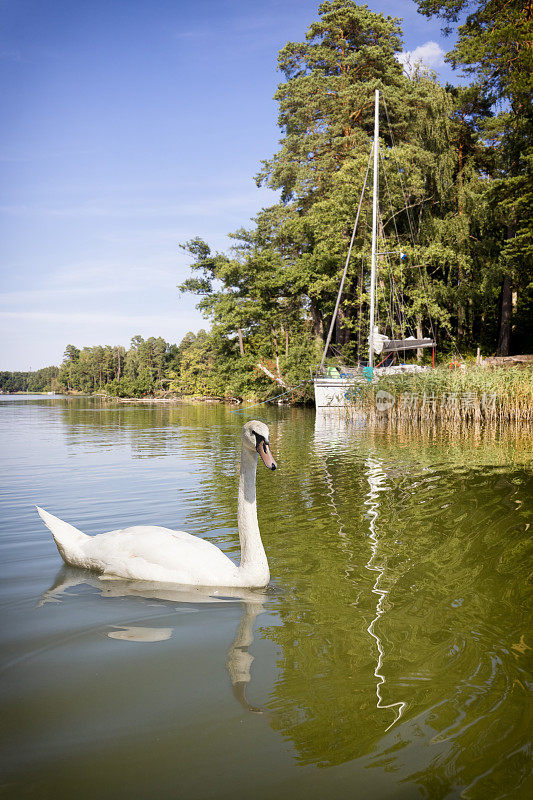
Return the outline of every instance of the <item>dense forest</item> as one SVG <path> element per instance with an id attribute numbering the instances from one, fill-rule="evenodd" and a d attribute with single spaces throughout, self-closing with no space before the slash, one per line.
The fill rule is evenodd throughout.
<path id="1" fill-rule="evenodd" d="M 447 361 L 473 353 L 479 347 L 484 355 L 533 352 L 533 276 L 533 0 L 416 0 L 421 14 L 441 17 L 446 30 L 458 36 L 446 59 L 462 75 L 461 86 L 441 85 L 435 74 L 419 63 L 402 63 L 402 22 L 349 0 L 321 2 L 317 17 L 300 42 L 290 42 L 279 52 L 278 63 L 283 79 L 278 88 L 280 148 L 261 165 L 256 181 L 279 192 L 280 202 L 260 211 L 250 226 L 229 234 L 233 245 L 227 253 L 215 252 L 199 235 L 180 246 L 192 257 L 191 273 L 178 290 L 195 293 L 211 328 L 171 345 L 160 338 L 133 337 L 130 349 L 118 346 L 79 348 L 69 344 L 57 375 L 46 371 L 43 388 L 137 396 L 160 390 L 199 395 L 263 397 L 299 384 L 317 367 L 330 323 L 360 198 L 361 216 L 329 355 L 349 363 L 364 362 L 368 352 L 370 187 L 362 194 L 373 135 L 375 89 L 384 97 L 380 113 L 381 133 L 378 316 L 380 330 L 394 336 L 430 336 L 436 340 L 438 358 Z M 22 384 L 20 391 L 30 387 L 26 373 L 3 373 L 0 388 Z M 293 397 L 302 397 L 309 389 L 300 386 Z"/>
<path id="2" fill-rule="evenodd" d="M 60 369 L 56 366 L 50 366 L 34 371 L 17 371 L 13 372 L 5 371 L 0 371 L 0 391 L 7 393 L 22 392 L 35 393 L 59 390 L 59 384 L 57 379 Z"/>

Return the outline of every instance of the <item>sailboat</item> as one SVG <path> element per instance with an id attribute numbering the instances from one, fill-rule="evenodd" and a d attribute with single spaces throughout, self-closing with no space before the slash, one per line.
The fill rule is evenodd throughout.
<path id="1" fill-rule="evenodd" d="M 407 372 L 418 372 L 427 369 L 418 365 L 404 364 L 396 366 L 375 366 L 375 355 L 383 355 L 385 360 L 389 355 L 415 349 L 432 348 L 434 353 L 435 343 L 433 339 L 411 337 L 404 339 L 391 338 L 379 332 L 379 327 L 375 324 L 376 310 L 376 295 L 378 223 L 379 163 L 379 90 L 375 89 L 375 100 L 374 138 L 368 166 L 373 156 L 373 191 L 370 302 L 368 350 L 368 366 L 352 369 L 344 368 L 340 371 L 336 369 L 324 370 L 324 364 L 335 326 L 356 232 L 368 175 L 368 168 L 365 179 L 342 278 L 320 365 L 314 378 L 315 401 L 316 408 L 337 408 L 349 405 L 354 383 L 379 379 L 380 375 Z"/>

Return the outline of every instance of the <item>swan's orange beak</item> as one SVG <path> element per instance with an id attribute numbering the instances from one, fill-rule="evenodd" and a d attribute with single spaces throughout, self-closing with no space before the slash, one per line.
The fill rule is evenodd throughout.
<path id="1" fill-rule="evenodd" d="M 256 449 L 268 469 L 274 470 L 278 467 L 271 453 L 268 443 L 264 439 L 260 439 L 257 444 Z"/>

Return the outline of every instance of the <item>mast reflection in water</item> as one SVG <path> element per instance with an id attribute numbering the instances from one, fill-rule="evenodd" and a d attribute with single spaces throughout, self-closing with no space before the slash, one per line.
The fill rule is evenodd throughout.
<path id="1" fill-rule="evenodd" d="M 374 674 L 377 679 L 376 692 L 378 700 L 376 707 L 386 709 L 395 709 L 396 713 L 394 721 L 385 729 L 389 730 L 401 717 L 406 704 L 405 702 L 384 703 L 380 688 L 385 682 L 385 676 L 381 673 L 384 657 L 384 648 L 381 640 L 374 628 L 379 619 L 385 612 L 385 604 L 390 590 L 380 587 L 386 568 L 386 563 L 379 564 L 378 547 L 379 541 L 376 526 L 379 515 L 379 502 L 380 492 L 386 491 L 386 476 L 383 471 L 381 462 L 375 458 L 369 457 L 366 463 L 367 477 L 370 488 L 365 501 L 369 526 L 369 537 L 372 554 L 366 565 L 367 569 L 377 573 L 376 579 L 371 591 L 379 597 L 376 607 L 376 615 L 366 630 L 375 640 L 378 652 L 378 660 Z"/>

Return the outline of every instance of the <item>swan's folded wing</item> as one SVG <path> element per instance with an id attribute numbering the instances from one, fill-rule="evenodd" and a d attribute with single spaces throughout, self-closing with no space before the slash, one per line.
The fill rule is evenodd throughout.
<path id="1" fill-rule="evenodd" d="M 215 580 L 221 585 L 232 579 L 237 571 L 236 565 L 220 550 L 210 542 L 184 532 L 153 526 L 136 526 L 131 528 L 111 532 L 91 537 L 84 547 L 90 568 L 103 572 L 105 577 L 121 577 L 150 580 L 209 585 Z"/>

